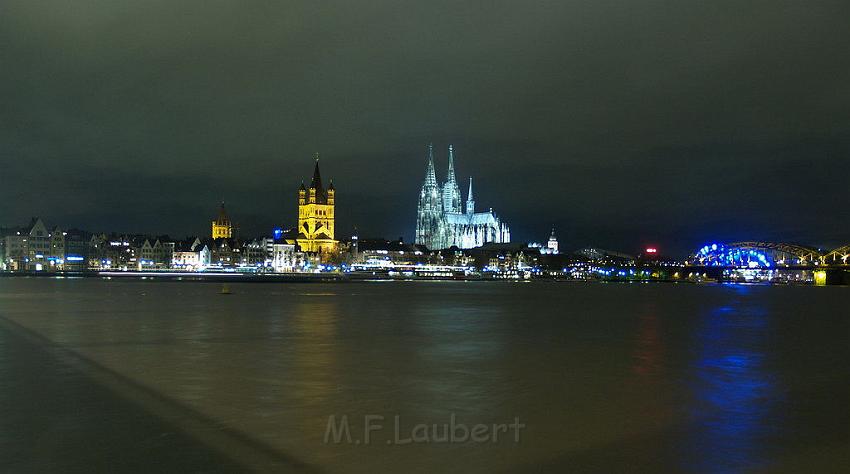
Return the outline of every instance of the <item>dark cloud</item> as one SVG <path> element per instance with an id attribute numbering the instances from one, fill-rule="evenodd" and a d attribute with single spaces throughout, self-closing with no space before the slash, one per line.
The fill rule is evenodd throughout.
<path id="1" fill-rule="evenodd" d="M 440 172 L 444 174 L 445 144 L 455 143 L 460 177 L 475 175 L 478 206 L 494 207 L 512 226 L 516 239 L 543 239 L 554 224 L 570 248 L 592 244 L 630 250 L 649 242 L 682 252 L 710 238 L 777 238 L 828 246 L 850 239 L 847 182 L 850 147 L 850 5 L 845 1 L 674 2 L 670 1 L 450 2 L 112 1 L 4 1 L 0 8 L 0 224 L 17 224 L 35 213 L 61 225 L 179 234 L 204 232 L 219 200 L 225 199 L 245 232 L 257 233 L 295 220 L 294 192 L 301 179 L 310 177 L 312 153 L 321 152 L 324 174 L 334 177 L 339 191 L 338 229 L 345 235 L 356 225 L 362 234 L 412 237 L 417 191 L 423 176 L 425 143 L 433 141 L 440 151 Z"/>

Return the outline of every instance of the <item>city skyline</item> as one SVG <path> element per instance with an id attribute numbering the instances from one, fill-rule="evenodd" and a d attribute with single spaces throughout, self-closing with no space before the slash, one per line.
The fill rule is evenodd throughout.
<path id="1" fill-rule="evenodd" d="M 717 232 L 705 232 L 706 237 L 689 243 L 682 241 L 662 241 L 657 239 L 647 238 L 632 241 L 624 247 L 605 246 L 599 243 L 612 241 L 603 235 L 597 241 L 577 243 L 568 242 L 561 238 L 563 249 L 568 252 L 591 248 L 604 248 L 612 251 L 639 254 L 647 248 L 659 249 L 665 256 L 673 258 L 683 258 L 691 256 L 706 242 L 726 242 L 762 240 L 770 241 L 760 236 L 772 234 L 764 233 L 754 236 L 738 232 L 741 238 L 716 238 Z M 16 228 L 38 218 L 43 219 L 47 224 L 65 229 L 83 230 L 87 232 L 123 235 L 166 236 L 182 240 L 202 237 L 209 232 L 209 220 L 205 217 L 220 217 L 225 203 L 228 203 L 228 214 L 233 212 L 230 201 L 222 199 L 215 206 L 215 212 L 208 212 L 203 216 L 185 216 L 190 223 L 186 228 L 199 229 L 183 232 L 157 228 L 135 228 L 131 230 L 105 227 L 95 228 L 88 228 L 82 225 L 68 224 L 53 216 L 33 213 L 25 221 L 8 223 L 0 222 L 0 228 Z M 297 230 L 299 226 L 299 210 L 297 205 L 290 205 L 295 196 L 289 196 L 281 205 L 295 209 L 283 209 L 283 215 L 267 228 L 258 228 L 254 225 L 243 226 L 238 218 L 233 219 L 232 237 L 245 240 L 274 236 L 280 230 Z M 388 234 L 371 234 L 361 232 L 361 226 L 350 224 L 350 232 L 339 236 L 341 240 L 347 241 L 352 237 L 379 239 L 400 239 L 406 242 L 415 242 L 416 224 L 415 218 L 411 229 L 398 235 Z M 788 242 L 823 251 L 828 251 L 846 243 L 838 236 L 838 241 L 821 237 L 820 241 L 839 242 L 839 246 L 833 243 L 825 245 L 819 244 L 818 239 L 803 241 L 780 238 L 776 241 Z M 547 240 L 549 233 L 544 236 L 533 235 L 524 239 L 513 239 L 517 243 L 538 244 Z M 316 167 L 314 173 L 318 172 L 319 153 L 313 153 L 312 157 L 304 163 L 313 163 Z M 431 163 L 433 143 L 429 143 L 427 148 L 428 152 L 423 154 Z M 304 178 L 297 178 L 300 183 L 299 189 L 304 186 Z M 558 227 L 553 225 L 548 230 L 554 232 Z M 450 156 L 453 152 L 452 145 L 448 145 Z M 441 191 L 440 196 L 441 204 L 444 197 Z M 520 235 L 529 235 L 527 230 Z M 479 196 L 479 188 L 474 193 Z"/>
<path id="2" fill-rule="evenodd" d="M 846 177 L 850 168 L 850 72 L 839 54 L 847 39 L 845 4 L 751 3 L 727 10 L 701 3 L 673 8 L 649 2 L 624 5 L 597 3 L 477 7 L 472 4 L 450 6 L 414 3 L 272 5 L 249 2 L 237 8 L 199 2 L 163 3 L 9 2 L 3 4 L 2 75 L 0 225 L 19 225 L 35 214 L 65 227 L 186 235 L 203 232 L 207 215 L 224 199 L 247 235 L 262 234 L 277 225 L 293 226 L 291 190 L 300 183 L 304 162 L 318 150 L 344 191 L 337 209 L 338 233 L 414 239 L 416 197 L 408 191 L 421 182 L 422 144 L 456 145 L 459 177 L 473 175 L 488 185 L 476 190 L 476 201 L 488 203 L 511 223 L 512 241 L 544 241 L 553 225 L 565 245 L 633 249 L 653 243 L 674 254 L 684 254 L 704 242 L 755 239 L 804 242 L 829 248 L 847 241 L 848 209 L 829 204 L 846 200 Z"/>

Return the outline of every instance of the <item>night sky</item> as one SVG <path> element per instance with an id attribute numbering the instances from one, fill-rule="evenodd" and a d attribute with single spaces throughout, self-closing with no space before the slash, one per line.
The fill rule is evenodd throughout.
<path id="1" fill-rule="evenodd" d="M 247 238 L 296 223 L 296 187 L 311 176 L 314 152 L 320 152 L 323 177 L 337 186 L 337 237 L 348 237 L 356 225 L 362 237 L 413 238 L 418 191 L 424 177 L 426 144 L 435 143 L 439 180 L 445 179 L 447 144 L 455 145 L 457 173 L 465 199 L 467 177 L 473 175 L 478 209 L 494 208 L 511 226 L 514 240 L 545 240 L 553 224 L 564 247 L 572 249 L 593 245 L 632 253 L 652 243 L 668 254 L 684 253 L 710 240 L 760 239 L 794 241 L 827 247 L 850 243 L 850 3 L 846 1 L 439 1 L 239 1 L 1 0 L 0 5 L 0 226 L 22 225 L 34 214 L 62 227 L 185 235 L 206 233 L 222 199 Z"/>

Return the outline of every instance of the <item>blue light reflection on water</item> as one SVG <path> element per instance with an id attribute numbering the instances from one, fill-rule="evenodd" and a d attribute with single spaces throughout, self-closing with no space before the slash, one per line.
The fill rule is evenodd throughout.
<path id="1" fill-rule="evenodd" d="M 773 373 L 768 369 L 766 347 L 769 328 L 769 313 L 763 308 L 743 305 L 737 302 L 731 306 L 718 307 L 704 315 L 696 337 L 697 357 L 694 363 L 696 377 L 693 385 L 695 404 L 691 414 L 696 424 L 685 461 L 686 469 L 702 472 L 736 472 L 764 467 L 767 460 L 765 449 L 767 438 L 779 420 L 775 418 L 778 388 Z M 748 293 L 748 288 L 740 293 Z"/>

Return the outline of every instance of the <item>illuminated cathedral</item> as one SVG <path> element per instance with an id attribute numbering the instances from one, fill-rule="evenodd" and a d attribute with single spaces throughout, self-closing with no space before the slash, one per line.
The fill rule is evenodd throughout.
<path id="1" fill-rule="evenodd" d="M 337 242 L 334 238 L 334 226 L 335 190 L 332 179 L 327 189 L 324 188 L 319 168 L 319 161 L 317 156 L 315 164 L 314 173 L 309 188 L 305 188 L 303 181 L 298 192 L 298 223 L 296 243 L 302 252 L 322 253 L 333 252 L 337 247 Z"/>
<path id="2" fill-rule="evenodd" d="M 442 249 L 454 246 L 464 249 L 478 247 L 488 243 L 510 243 L 510 231 L 508 225 L 500 220 L 492 210 L 476 213 L 474 209 L 475 205 L 472 188 L 472 178 L 470 177 L 465 209 L 463 207 L 461 193 L 455 176 L 453 150 L 450 144 L 448 151 L 448 169 L 446 181 L 442 186 L 437 182 L 433 156 L 433 146 L 428 145 L 428 160 L 425 179 L 420 192 L 417 213 L 415 243 L 424 245 L 430 249 Z"/>

